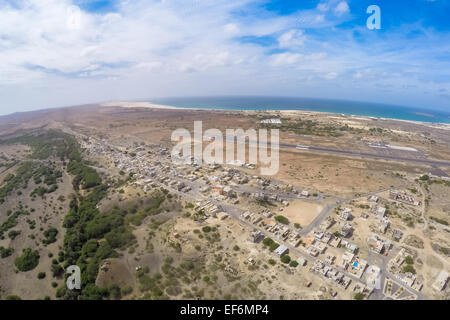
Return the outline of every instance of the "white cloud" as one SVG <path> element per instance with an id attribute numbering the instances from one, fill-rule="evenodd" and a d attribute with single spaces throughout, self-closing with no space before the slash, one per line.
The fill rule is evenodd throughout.
<path id="1" fill-rule="evenodd" d="M 336 72 L 330 72 L 323 75 L 323 77 L 324 79 L 329 80 L 335 79 L 338 75 Z"/>
<path id="2" fill-rule="evenodd" d="M 288 53 L 273 54 L 271 58 L 271 65 L 273 66 L 277 66 L 290 65 L 296 63 L 303 57 L 301 54 L 295 53 L 290 53 L 286 52 Z"/>
<path id="3" fill-rule="evenodd" d="M 228 33 L 232 34 L 236 34 L 240 31 L 238 26 L 235 24 L 233 23 L 229 23 L 224 26 L 224 30 Z"/>
<path id="4" fill-rule="evenodd" d="M 317 9 L 322 12 L 325 12 L 329 10 L 329 6 L 328 3 L 320 3 L 317 5 Z"/>
<path id="5" fill-rule="evenodd" d="M 306 39 L 306 37 L 301 30 L 291 30 L 287 32 L 282 34 L 278 39 L 279 45 L 282 48 L 289 48 L 298 47 L 303 45 Z"/>
<path id="6" fill-rule="evenodd" d="M 335 7 L 334 12 L 338 15 L 342 15 L 350 12 L 350 9 L 346 1 L 342 1 Z"/>

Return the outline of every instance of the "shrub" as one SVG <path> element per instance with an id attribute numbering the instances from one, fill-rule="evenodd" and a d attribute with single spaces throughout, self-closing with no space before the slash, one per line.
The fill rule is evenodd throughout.
<path id="1" fill-rule="evenodd" d="M 281 262 L 282 262 L 286 264 L 288 264 L 291 260 L 290 256 L 288 255 L 284 255 L 280 258 Z"/>
<path id="2" fill-rule="evenodd" d="M 15 250 L 11 248 L 5 248 L 1 246 L 0 249 L 0 257 L 3 258 L 9 257 L 13 252 Z"/>
<path id="3" fill-rule="evenodd" d="M 413 263 L 414 262 L 412 257 L 411 256 L 407 256 L 405 259 L 405 261 L 408 265 L 412 265 Z"/>
<path id="4" fill-rule="evenodd" d="M 38 279 L 44 279 L 46 277 L 46 273 L 44 272 L 39 272 L 37 276 Z"/>
<path id="5" fill-rule="evenodd" d="M 8 237 L 12 240 L 13 240 L 19 235 L 20 235 L 21 232 L 19 231 L 13 230 L 8 233 Z"/>
<path id="6" fill-rule="evenodd" d="M 364 294 L 360 292 L 360 293 L 355 294 L 354 299 L 357 300 L 363 300 L 365 298 L 365 294 Z"/>
<path id="7" fill-rule="evenodd" d="M 62 265 L 56 264 L 52 264 L 51 267 L 51 269 L 53 277 L 57 278 L 62 276 L 64 272 L 64 269 L 60 266 Z"/>
<path id="8" fill-rule="evenodd" d="M 275 265 L 276 263 L 277 262 L 273 259 L 269 259 L 268 262 L 270 265 Z"/>
<path id="9" fill-rule="evenodd" d="M 269 250 L 272 251 L 273 251 L 279 247 L 279 244 L 275 242 L 274 242 L 270 245 Z"/>
<path id="10" fill-rule="evenodd" d="M 409 272 L 413 274 L 417 273 L 416 272 L 415 268 L 412 265 L 408 264 L 406 265 L 402 268 L 403 273 L 404 272 L 405 273 Z"/>
<path id="11" fill-rule="evenodd" d="M 298 262 L 293 260 L 294 261 L 291 261 L 289 265 L 290 267 L 294 267 L 294 268 L 298 266 Z"/>
<path id="12" fill-rule="evenodd" d="M 264 244 L 262 245 L 268 246 L 272 245 L 274 242 L 271 238 L 267 237 L 265 238 L 264 238 L 262 242 Z"/>
<path id="13" fill-rule="evenodd" d="M 133 288 L 129 286 L 127 287 L 126 287 L 122 289 L 121 290 L 121 294 L 123 295 L 127 295 L 133 292 Z"/>
<path id="14" fill-rule="evenodd" d="M 47 245 L 52 243 L 56 242 L 56 237 L 58 233 L 58 231 L 56 228 L 52 227 L 50 228 L 44 232 L 45 239 L 43 239 L 43 243 Z"/>
<path id="15" fill-rule="evenodd" d="M 33 250 L 29 248 L 25 248 L 27 249 L 24 249 L 22 255 L 16 258 L 15 260 L 15 264 L 19 271 L 25 272 L 34 269 L 39 263 L 39 257 L 40 259 L 39 253 L 37 250 L 31 251 Z"/>
<path id="16" fill-rule="evenodd" d="M 281 215 L 279 215 L 275 217 L 275 220 L 280 223 L 288 225 L 286 224 L 289 224 L 289 220 L 285 217 Z"/>

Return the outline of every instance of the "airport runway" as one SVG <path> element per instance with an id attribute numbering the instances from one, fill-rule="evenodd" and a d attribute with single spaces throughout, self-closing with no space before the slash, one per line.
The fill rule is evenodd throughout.
<path id="1" fill-rule="evenodd" d="M 350 156 L 355 156 L 364 158 L 368 158 L 397 161 L 417 163 L 436 167 L 437 166 L 443 166 L 450 167 L 450 162 L 437 160 L 431 160 L 420 158 L 403 157 L 391 155 L 386 155 L 355 151 L 345 150 L 325 147 L 311 146 L 300 145 L 284 143 L 279 143 L 280 147 L 289 148 L 308 151 L 329 153 L 345 155 Z"/>

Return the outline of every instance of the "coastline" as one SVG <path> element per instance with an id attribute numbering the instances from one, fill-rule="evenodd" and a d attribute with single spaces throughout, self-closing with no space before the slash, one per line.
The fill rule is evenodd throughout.
<path id="1" fill-rule="evenodd" d="M 242 113 L 257 113 L 282 114 L 288 114 L 290 113 L 299 114 L 303 113 L 315 115 L 323 115 L 345 117 L 354 118 L 358 118 L 361 120 L 374 121 L 378 120 L 389 121 L 399 121 L 413 124 L 426 126 L 434 128 L 438 128 L 446 130 L 450 130 L 450 123 L 433 122 L 409 120 L 403 119 L 380 117 L 339 113 L 335 113 L 323 111 L 315 111 L 294 109 L 274 110 L 267 109 L 265 110 L 233 110 L 222 108 L 208 108 L 182 107 L 158 104 L 150 102 L 136 101 L 111 101 L 98 104 L 101 106 L 106 107 L 140 108 L 160 109 L 179 110 L 188 110 L 199 111 L 203 110 L 212 111 L 235 112 Z"/>

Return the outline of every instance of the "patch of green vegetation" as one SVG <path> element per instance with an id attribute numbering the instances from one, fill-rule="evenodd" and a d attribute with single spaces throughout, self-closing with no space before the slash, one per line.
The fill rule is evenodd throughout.
<path id="1" fill-rule="evenodd" d="M 36 225 L 36 221 L 28 219 L 25 221 L 28 223 L 29 227 L 31 230 L 35 229 Z"/>
<path id="2" fill-rule="evenodd" d="M 74 176 L 72 183 L 75 190 L 79 190 L 81 184 L 82 189 L 87 189 L 95 187 L 101 185 L 101 179 L 99 175 L 96 170 L 80 162 L 76 161 L 70 161 L 67 167 L 67 171 Z"/>
<path id="3" fill-rule="evenodd" d="M 292 132 L 296 134 L 303 135 L 330 136 L 334 137 L 338 137 L 343 135 L 342 131 L 350 131 L 355 130 L 351 127 L 347 126 L 339 126 L 325 125 L 315 121 L 309 120 L 298 120 L 284 121 L 280 128 L 283 131 L 287 131 Z"/>
<path id="4" fill-rule="evenodd" d="M 269 250 L 272 251 L 274 251 L 276 249 L 280 246 L 278 243 L 274 242 L 269 246 Z"/>
<path id="5" fill-rule="evenodd" d="M 58 231 L 56 228 L 52 227 L 50 228 L 44 232 L 44 235 L 45 239 L 43 239 L 43 243 L 47 245 L 52 243 L 56 242 L 56 236 L 58 235 Z"/>
<path id="6" fill-rule="evenodd" d="M 274 242 L 271 238 L 267 237 L 265 238 L 264 238 L 262 242 L 264 246 L 269 246 L 273 244 Z"/>
<path id="7" fill-rule="evenodd" d="M 143 220 L 147 217 L 150 216 L 156 215 L 162 212 L 161 204 L 165 201 L 166 197 L 162 194 L 158 194 L 153 197 L 149 206 L 142 210 L 141 210 L 134 214 L 127 216 L 127 223 L 130 223 L 137 226 L 141 225 Z"/>
<path id="8" fill-rule="evenodd" d="M 203 232 L 208 233 L 211 231 L 211 227 L 209 226 L 204 226 L 202 229 Z"/>
<path id="9" fill-rule="evenodd" d="M 416 271 L 414 267 L 410 264 L 406 264 L 402 269 L 402 272 L 405 273 L 409 272 L 413 274 L 416 274 Z"/>
<path id="10" fill-rule="evenodd" d="M 17 210 L 10 214 L 8 218 L 4 223 L 0 225 L 0 239 L 4 239 L 4 232 L 5 232 L 14 227 L 18 224 L 18 217 L 21 215 L 27 215 L 30 213 L 26 211 L 20 206 Z"/>
<path id="11" fill-rule="evenodd" d="M 360 293 L 355 294 L 354 299 L 357 300 L 363 300 L 365 298 L 365 294 L 360 292 Z"/>
<path id="12" fill-rule="evenodd" d="M 408 265 L 412 265 L 414 262 L 413 258 L 411 256 L 407 256 L 405 259 L 405 261 Z"/>
<path id="13" fill-rule="evenodd" d="M 41 166 L 34 172 L 33 177 L 35 184 L 39 184 L 43 182 L 47 185 L 49 186 L 57 184 L 57 180 L 62 177 L 62 172 L 58 170 L 55 170 L 50 167 L 46 166 Z"/>
<path id="14" fill-rule="evenodd" d="M 10 195 L 14 190 L 21 188 L 26 188 L 28 184 L 29 179 L 33 176 L 33 172 L 37 165 L 30 162 L 25 162 L 20 164 L 14 174 L 9 174 L 4 178 L 3 184 L 0 188 L 0 204 L 4 203 L 6 197 Z"/>
<path id="15" fill-rule="evenodd" d="M 446 220 L 437 218 L 438 217 L 430 217 L 430 219 L 440 224 L 442 224 L 448 226 L 449 224 Z"/>
<path id="16" fill-rule="evenodd" d="M 39 252 L 36 250 L 33 251 L 31 248 L 25 248 L 27 249 L 23 249 L 23 251 L 22 255 L 16 258 L 14 262 L 18 270 L 24 272 L 32 270 L 39 264 Z"/>
<path id="17" fill-rule="evenodd" d="M 287 225 L 288 223 L 289 225 L 289 220 L 285 217 L 281 215 L 279 215 L 274 218 L 277 222 Z"/>
<path id="18" fill-rule="evenodd" d="M 8 237 L 12 240 L 14 240 L 17 236 L 21 234 L 21 231 L 13 230 L 12 230 L 8 233 Z"/>
<path id="19" fill-rule="evenodd" d="M 75 138 L 70 135 L 58 130 L 48 130 L 38 134 L 27 134 L 19 137 L 6 140 L 1 143 L 4 144 L 24 144 L 30 146 L 32 150 L 31 158 L 36 159 L 46 159 L 53 155 L 63 161 L 66 159 L 80 161 L 81 159 L 81 155 L 79 150 L 79 146 Z"/>
<path id="20" fill-rule="evenodd" d="M 5 248 L 2 246 L 0 246 L 0 256 L 1 258 L 5 258 L 11 256 L 14 250 L 13 248 Z"/>
<path id="21" fill-rule="evenodd" d="M 42 197 L 46 194 L 49 193 L 51 193 L 57 190 L 58 186 L 55 184 L 48 188 L 47 188 L 43 186 L 36 187 L 30 194 L 30 197 L 35 197 L 36 195 Z"/>
<path id="22" fill-rule="evenodd" d="M 282 262 L 286 264 L 290 263 L 291 261 L 291 259 L 289 255 L 284 255 L 280 257 L 281 262 Z"/>
<path id="23" fill-rule="evenodd" d="M 299 263 L 297 262 L 298 261 L 292 260 L 289 265 L 290 267 L 294 267 L 294 268 L 298 266 Z"/>

